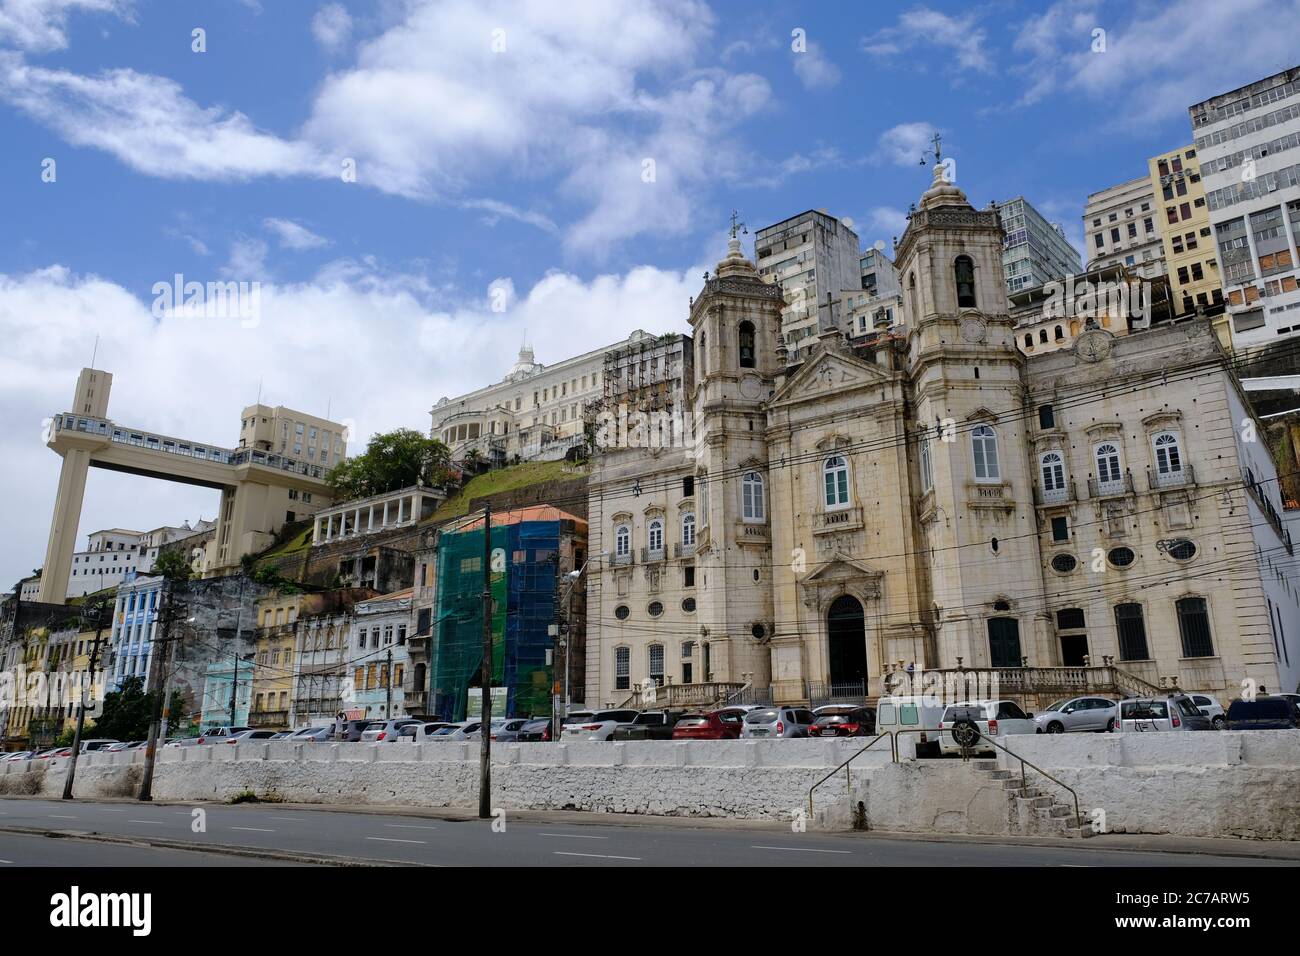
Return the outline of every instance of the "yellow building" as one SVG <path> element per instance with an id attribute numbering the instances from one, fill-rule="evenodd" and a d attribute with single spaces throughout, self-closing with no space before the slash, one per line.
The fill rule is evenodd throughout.
<path id="1" fill-rule="evenodd" d="M 294 647 L 301 594 L 274 591 L 256 603 L 257 627 L 254 655 L 253 701 L 249 719 L 250 726 L 257 728 L 287 729 L 291 701 Z"/>
<path id="2" fill-rule="evenodd" d="M 1222 290 L 1216 249 L 1196 148 L 1189 144 L 1175 150 L 1149 158 L 1148 164 L 1158 212 L 1157 216 L 1171 290 L 1171 302 L 1174 314 L 1185 314 L 1223 304 Z"/>

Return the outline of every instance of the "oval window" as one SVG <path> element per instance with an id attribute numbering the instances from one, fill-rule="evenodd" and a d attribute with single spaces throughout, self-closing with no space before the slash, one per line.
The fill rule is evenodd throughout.
<path id="1" fill-rule="evenodd" d="M 752 636 L 757 640 L 761 640 L 765 637 L 766 633 L 764 625 L 757 623 L 752 625 L 751 630 Z"/>
<path id="2" fill-rule="evenodd" d="M 1064 574 L 1072 572 L 1077 566 L 1077 559 L 1071 554 L 1062 553 L 1054 556 L 1051 561 L 1051 566 L 1054 571 Z"/>
<path id="3" fill-rule="evenodd" d="M 1125 547 L 1118 547 L 1110 550 L 1108 554 L 1108 560 L 1114 567 L 1123 568 L 1132 564 L 1135 559 L 1135 554 L 1132 549 Z"/>
<path id="4" fill-rule="evenodd" d="M 624 605 L 617 606 L 614 611 L 615 617 L 619 620 L 626 620 L 630 614 L 630 610 L 628 606 Z"/>
<path id="5" fill-rule="evenodd" d="M 686 598 L 681 603 L 682 610 L 686 613 L 694 613 L 696 609 L 696 598 Z"/>
<path id="6" fill-rule="evenodd" d="M 662 603 L 658 601 L 654 601 L 648 605 L 647 610 L 651 617 L 657 617 L 662 615 L 664 608 Z"/>
<path id="7" fill-rule="evenodd" d="M 1197 552 L 1195 544 L 1186 539 L 1180 539 L 1170 545 L 1167 552 L 1171 558 L 1180 561 L 1187 561 L 1194 557 Z"/>

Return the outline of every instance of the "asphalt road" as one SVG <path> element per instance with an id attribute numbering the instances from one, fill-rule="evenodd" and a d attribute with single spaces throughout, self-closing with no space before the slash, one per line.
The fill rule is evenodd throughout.
<path id="1" fill-rule="evenodd" d="M 180 805 L 20 799 L 0 799 L 0 868 L 38 864 L 94 866 L 201 865 L 264 865 L 277 862 L 347 861 L 434 866 L 479 865 L 528 866 L 645 865 L 748 866 L 795 865 L 840 866 L 1153 866 L 1198 867 L 1279 865 L 1282 861 L 1177 853 L 1112 850 L 1092 841 L 1064 846 L 1005 845 L 873 838 L 862 834 L 793 833 L 788 826 L 696 826 L 642 821 L 631 825 L 576 816 L 573 823 L 512 820 L 506 815 L 504 832 L 494 832 L 490 822 L 383 813 L 361 813 L 268 805 Z M 136 841 L 130 845 L 16 833 L 12 830 L 108 835 Z M 215 849 L 236 847 L 268 857 L 228 856 Z M 194 833 L 195 809 L 201 810 L 205 831 Z"/>

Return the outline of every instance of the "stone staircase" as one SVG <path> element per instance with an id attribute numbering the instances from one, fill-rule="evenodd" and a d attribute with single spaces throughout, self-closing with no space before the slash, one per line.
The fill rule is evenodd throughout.
<path id="1" fill-rule="evenodd" d="M 1017 771 L 1003 768 L 996 759 L 974 761 L 974 769 L 990 781 L 999 781 L 1008 798 L 1008 821 L 1013 835 L 1085 838 L 1095 836 L 1090 821 L 1076 819 L 1072 801 L 1063 793 L 1056 794 L 1029 784 Z"/>

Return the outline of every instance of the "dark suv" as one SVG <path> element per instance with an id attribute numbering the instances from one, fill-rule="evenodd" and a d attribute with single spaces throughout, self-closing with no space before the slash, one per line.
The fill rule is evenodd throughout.
<path id="1" fill-rule="evenodd" d="M 1300 711 L 1295 703 L 1288 698 L 1263 696 L 1252 701 L 1242 700 L 1233 701 L 1229 707 L 1226 717 L 1226 730 L 1300 729 Z"/>

